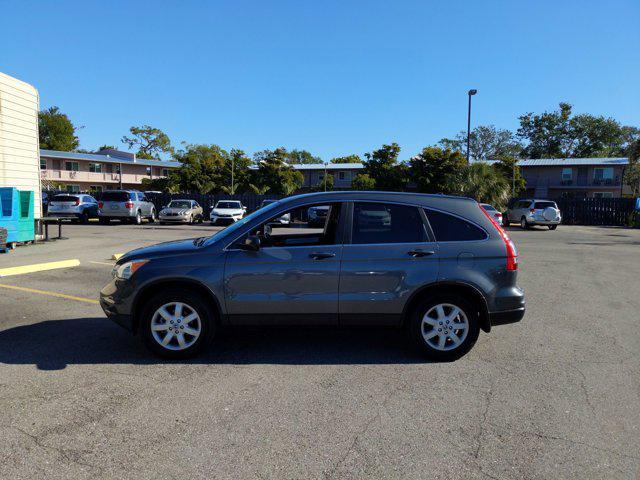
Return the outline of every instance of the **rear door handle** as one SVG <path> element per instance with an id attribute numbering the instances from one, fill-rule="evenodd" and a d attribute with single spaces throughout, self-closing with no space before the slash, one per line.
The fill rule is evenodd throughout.
<path id="1" fill-rule="evenodd" d="M 325 252 L 315 252 L 308 255 L 315 260 L 320 260 L 335 257 L 335 253 Z"/>
<path id="2" fill-rule="evenodd" d="M 412 250 L 408 252 L 407 253 L 413 257 L 416 258 L 421 257 L 430 256 L 435 254 L 435 251 L 431 250 L 423 250 L 417 249 L 419 250 Z"/>

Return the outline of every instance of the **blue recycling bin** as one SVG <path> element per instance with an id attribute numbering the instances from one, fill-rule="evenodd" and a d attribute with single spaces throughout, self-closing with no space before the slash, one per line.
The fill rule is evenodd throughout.
<path id="1" fill-rule="evenodd" d="M 2 187 L 0 190 L 0 227 L 7 229 L 7 244 L 20 241 L 19 239 L 20 233 L 20 193 L 17 188 L 9 187 Z"/>

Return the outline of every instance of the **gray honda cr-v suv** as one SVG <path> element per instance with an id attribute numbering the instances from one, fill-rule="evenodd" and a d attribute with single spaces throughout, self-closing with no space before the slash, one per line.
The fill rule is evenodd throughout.
<path id="1" fill-rule="evenodd" d="M 119 324 L 139 335 L 154 353 L 169 358 L 184 358 L 200 352 L 221 325 L 384 325 L 405 327 L 416 346 L 428 357 L 437 360 L 455 360 L 471 349 L 481 329 L 488 333 L 494 325 L 519 321 L 525 313 L 524 292 L 516 286 L 518 261 L 516 249 L 504 231 L 473 199 L 446 196 L 380 192 L 328 192 L 291 197 L 268 205 L 210 237 L 165 243 L 128 252 L 115 264 L 112 281 L 102 289 L 100 300 L 105 313 Z M 310 221 L 308 211 L 314 206 L 328 210 L 323 226 Z M 289 213 L 290 225 L 282 226 L 277 220 Z"/>

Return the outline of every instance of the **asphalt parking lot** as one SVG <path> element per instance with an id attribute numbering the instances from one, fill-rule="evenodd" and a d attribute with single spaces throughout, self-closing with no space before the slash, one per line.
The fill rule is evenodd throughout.
<path id="1" fill-rule="evenodd" d="M 182 364 L 157 361 L 135 338 L 105 318 L 95 299 L 110 275 L 112 254 L 166 240 L 207 235 L 216 230 L 209 226 L 93 225 L 64 227 L 68 240 L 20 248 L 0 258 L 0 268 L 70 259 L 80 260 L 77 267 L 0 278 L 0 478 L 340 478 L 542 479 L 553 478 L 638 478 L 640 471 L 640 231 L 614 228 L 570 227 L 509 232 L 522 253 L 519 280 L 527 295 L 527 313 L 522 323 L 497 327 L 489 334 L 482 334 L 473 350 L 461 360 L 446 364 L 425 363 L 407 349 L 401 332 L 371 329 L 226 330 L 203 357 Z"/>

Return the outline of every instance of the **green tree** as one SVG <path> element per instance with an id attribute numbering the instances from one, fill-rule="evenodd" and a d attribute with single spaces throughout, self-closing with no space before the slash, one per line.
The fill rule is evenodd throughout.
<path id="1" fill-rule="evenodd" d="M 449 180 L 462 172 L 467 164 L 466 159 L 460 151 L 456 151 L 449 149 L 444 149 L 434 146 L 424 148 L 420 154 L 412 158 L 410 162 L 411 177 L 416 183 L 419 191 L 425 193 L 451 193 L 449 189 L 451 185 Z"/>
<path id="2" fill-rule="evenodd" d="M 355 154 L 354 154 L 342 157 L 335 157 L 330 160 L 330 163 L 337 164 L 358 163 L 362 163 L 362 160 L 360 156 Z"/>
<path id="3" fill-rule="evenodd" d="M 384 145 L 380 148 L 364 155 L 367 159 L 364 163 L 364 173 L 375 181 L 376 190 L 389 191 L 401 191 L 405 189 L 408 182 L 408 168 L 406 164 L 398 162 L 398 158 L 401 148 L 396 142 L 389 145 Z"/>
<path id="4" fill-rule="evenodd" d="M 148 191 L 159 191 L 167 193 L 178 193 L 178 188 L 172 181 L 170 177 L 160 177 L 158 178 L 143 178 L 141 182 L 143 187 L 143 190 Z"/>
<path id="5" fill-rule="evenodd" d="M 104 150 L 116 150 L 116 147 L 111 145 L 105 145 L 107 144 L 100 146 L 97 150 L 98 152 Z"/>
<path id="6" fill-rule="evenodd" d="M 311 191 L 318 192 L 325 191 L 329 191 L 333 190 L 334 186 L 334 178 L 332 174 L 328 174 L 325 176 L 323 176 L 323 179 L 318 181 L 317 185 L 312 186 Z"/>
<path id="7" fill-rule="evenodd" d="M 526 182 L 521 173 L 520 169 L 517 165 L 517 159 L 510 156 L 502 156 L 493 165 L 494 168 L 498 170 L 507 181 L 510 186 L 510 193 L 513 198 L 517 197 L 526 187 Z"/>
<path id="8" fill-rule="evenodd" d="M 356 190 L 365 191 L 371 191 L 376 189 L 376 181 L 367 174 L 357 174 L 352 181 L 352 189 Z"/>
<path id="9" fill-rule="evenodd" d="M 247 192 L 251 191 L 250 185 L 251 181 L 251 172 L 249 168 L 253 163 L 251 159 L 247 157 L 244 151 L 237 149 L 232 149 L 229 153 L 223 168 L 223 182 L 222 191 L 229 194 L 235 194 L 239 192 Z"/>
<path id="10" fill-rule="evenodd" d="M 295 149 L 286 153 L 287 163 L 292 164 L 312 164 L 323 163 L 321 158 L 313 155 L 309 152 L 305 150 L 299 150 Z"/>
<path id="11" fill-rule="evenodd" d="M 77 129 L 66 114 L 62 113 L 57 106 L 53 106 L 48 109 L 39 112 L 38 116 L 39 138 L 40 148 L 49 150 L 68 151 L 73 151 L 77 149 L 79 145 L 79 140 L 76 134 Z"/>
<path id="12" fill-rule="evenodd" d="M 484 162 L 475 162 L 465 166 L 462 170 L 448 174 L 446 180 L 448 184 L 447 190 L 451 194 L 459 195 L 472 198 L 482 203 L 488 203 L 500 210 L 504 209 L 508 200 L 510 187 L 507 181 L 499 170 Z"/>
<path id="13" fill-rule="evenodd" d="M 635 140 L 629 147 L 627 153 L 629 159 L 629 163 L 625 170 L 624 178 L 626 184 L 630 186 L 632 192 L 632 196 L 636 197 L 640 196 L 640 140 Z"/>
<path id="14" fill-rule="evenodd" d="M 470 159 L 477 160 L 485 160 L 494 159 L 504 156 L 518 156 L 522 149 L 522 146 L 516 138 L 513 132 L 503 129 L 498 129 L 493 125 L 486 126 L 478 126 L 471 131 L 469 136 L 470 146 Z M 461 131 L 452 139 L 444 138 L 438 143 L 442 148 L 460 152 L 466 155 L 467 141 L 467 132 Z"/>
<path id="15" fill-rule="evenodd" d="M 614 119 L 586 114 L 572 116 L 572 106 L 564 102 L 559 104 L 559 110 L 538 114 L 528 113 L 519 117 L 520 127 L 516 135 L 527 143 L 521 155 L 531 158 L 607 157 L 623 155 L 631 143 L 640 137 L 640 130 L 634 127 L 623 126 Z"/>
<path id="16" fill-rule="evenodd" d="M 213 193 L 222 191 L 223 187 L 227 187 L 225 175 L 225 169 L 229 160 L 229 154 L 217 145 L 190 144 L 174 154 L 175 160 L 182 163 L 180 167 L 169 173 L 170 184 L 182 192 L 195 193 Z"/>
<path id="17" fill-rule="evenodd" d="M 287 164 L 287 151 L 283 148 L 279 148 L 274 150 L 267 150 L 255 153 L 254 158 L 258 166 L 257 170 L 253 171 L 252 180 L 252 191 L 259 191 L 282 195 L 289 195 L 302 186 L 304 179 L 302 173 L 294 169 Z"/>
<path id="18" fill-rule="evenodd" d="M 157 128 L 152 127 L 148 125 L 144 125 L 139 127 L 133 126 L 130 129 L 131 136 L 122 136 L 122 143 L 126 144 L 130 149 L 137 148 L 137 157 L 145 159 L 154 159 L 159 160 L 162 153 L 172 154 L 174 151 L 169 138 L 164 132 Z"/>

